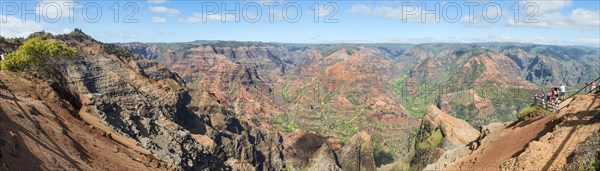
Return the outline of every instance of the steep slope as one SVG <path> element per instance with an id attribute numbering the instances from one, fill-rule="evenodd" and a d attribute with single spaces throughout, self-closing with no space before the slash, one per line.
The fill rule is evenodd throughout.
<path id="1" fill-rule="evenodd" d="M 444 140 L 442 143 L 442 147 L 447 150 L 453 149 L 459 146 L 463 146 L 475 140 L 480 136 L 480 132 L 472 127 L 472 126 L 465 121 L 451 116 L 445 113 L 436 107 L 432 106 L 428 109 L 428 113 L 425 118 L 430 124 L 433 130 L 437 129 L 441 129 L 444 136 Z"/>
<path id="2" fill-rule="evenodd" d="M 427 114 L 423 117 L 422 124 L 419 128 L 417 133 L 415 157 L 412 159 L 410 169 L 413 170 L 421 170 L 423 169 L 430 170 L 434 168 L 424 168 L 437 160 L 443 155 L 449 155 L 446 153 L 454 153 L 454 149 L 462 147 L 475 140 L 480 136 L 480 132 L 472 127 L 470 124 L 463 120 L 456 118 L 445 113 L 435 106 L 431 105 L 428 109 Z"/>
<path id="3" fill-rule="evenodd" d="M 474 170 L 536 170 L 540 169 L 545 170 L 563 170 L 569 162 L 568 158 L 573 156 L 578 148 L 583 148 L 580 144 L 600 130 L 600 118 L 599 120 L 600 106 L 599 95 L 584 95 L 576 96 L 567 104 L 565 108 L 555 115 L 550 115 L 534 121 L 518 121 L 506 126 L 502 125 L 496 125 L 488 131 L 476 141 L 466 146 L 457 148 L 445 154 L 434 164 L 427 166 L 427 169 Z"/>
<path id="4" fill-rule="evenodd" d="M 62 67 L 57 70 L 55 79 L 49 79 L 39 82 L 48 82 L 46 87 L 19 87 L 18 84 L 35 85 L 27 81 L 36 79 L 17 76 L 13 73 L 0 77 L 10 79 L 6 85 L 2 85 L 2 119 L 8 123 L 2 129 L 1 136 L 11 140 L 1 146 L 3 156 L 13 155 L 2 159 L 2 162 L 11 167 L 17 166 L 27 158 L 43 160 L 37 165 L 31 165 L 32 169 L 50 169 L 54 168 L 77 169 L 99 169 L 103 163 L 116 163 L 108 168 L 118 170 L 128 167 L 119 163 L 132 162 L 131 167 L 136 170 L 147 170 L 152 168 L 194 170 L 280 170 L 284 168 L 305 168 L 310 167 L 314 170 L 353 169 L 354 165 L 345 163 L 364 163 L 360 167 L 374 168 L 370 136 L 364 132 L 354 136 L 345 145 L 335 140 L 311 133 L 303 133 L 299 136 L 291 137 L 285 136 L 276 131 L 253 126 L 244 121 L 240 121 L 233 112 L 220 103 L 216 95 L 205 91 L 199 96 L 192 98 L 184 81 L 178 76 L 156 62 L 145 60 L 119 47 L 99 42 L 77 29 L 69 34 L 55 36 L 47 33 L 35 33 L 45 39 L 57 41 L 78 49 L 79 53 L 77 59 L 59 61 Z M 46 127 L 36 123 L 48 120 L 44 118 L 60 118 L 65 120 L 50 120 L 48 126 L 57 129 L 56 133 L 44 135 L 32 135 L 35 130 L 46 130 Z M 305 140 L 314 141 L 311 145 L 297 146 Z M 117 153 L 113 157 L 101 152 Z M 5 120 L 16 118 L 24 118 L 11 122 Z M 53 144 L 54 140 L 65 143 L 60 145 Z M 20 106 L 36 106 L 26 110 Z M 104 144 L 95 144 L 95 139 Z M 21 147 L 22 143 L 26 143 L 27 147 Z M 39 146 L 45 147 L 38 151 Z M 46 156 L 45 151 L 51 151 Z M 24 158 L 17 158 L 22 154 Z"/>
<path id="5" fill-rule="evenodd" d="M 31 81 L 10 73 L 0 73 L 0 137 L 1 141 L 0 148 L 0 156 L 4 169 L 13 170 L 83 170 L 104 169 L 111 170 L 126 169 L 143 170 L 164 167 L 161 162 L 149 156 L 137 152 L 103 135 L 101 131 L 71 115 L 72 108 L 64 108 L 70 105 L 61 99 L 48 82 L 35 79 Z"/>
<path id="6" fill-rule="evenodd" d="M 589 95 L 577 96 L 554 118 L 560 120 L 560 123 L 555 126 L 552 131 L 542 136 L 537 140 L 530 143 L 526 149 L 520 154 L 502 163 L 501 168 L 504 170 L 510 170 L 521 169 L 526 170 L 536 168 L 541 168 L 544 170 L 563 170 L 567 164 L 568 158 L 587 138 L 592 136 L 592 134 L 600 132 L 600 99 L 600 95 Z M 587 169 L 590 165 L 579 166 Z"/>

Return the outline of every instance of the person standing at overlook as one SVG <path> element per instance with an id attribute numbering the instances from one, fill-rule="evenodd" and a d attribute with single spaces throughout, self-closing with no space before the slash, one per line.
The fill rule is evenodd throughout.
<path id="1" fill-rule="evenodd" d="M 560 94 L 559 95 L 561 99 L 564 98 L 566 92 L 566 88 L 565 84 L 562 84 L 560 87 Z"/>
<path id="2" fill-rule="evenodd" d="M 546 104 L 546 100 L 547 96 L 545 92 L 545 91 L 542 90 L 541 97 L 542 101 L 542 105 L 544 108 Z"/>

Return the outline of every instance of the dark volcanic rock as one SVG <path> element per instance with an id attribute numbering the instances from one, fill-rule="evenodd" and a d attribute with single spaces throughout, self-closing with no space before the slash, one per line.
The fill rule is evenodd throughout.
<path id="1" fill-rule="evenodd" d="M 339 151 L 338 154 L 340 158 L 339 162 L 342 168 L 342 169 L 350 171 L 371 171 L 376 169 L 373 156 L 373 150 L 371 144 L 371 137 L 365 132 L 359 132 L 358 134 L 353 136 L 349 141 L 348 144 Z"/>

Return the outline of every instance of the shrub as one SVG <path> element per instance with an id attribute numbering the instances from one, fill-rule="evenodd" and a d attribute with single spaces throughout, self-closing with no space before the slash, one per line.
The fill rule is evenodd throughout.
<path id="1" fill-rule="evenodd" d="M 68 47 L 67 45 L 58 43 L 54 41 L 50 41 L 44 40 L 39 37 L 35 37 L 27 40 L 16 51 L 6 54 L 5 57 L 6 59 L 0 63 L 0 69 L 4 70 L 17 71 L 27 71 L 29 70 L 41 73 L 46 73 L 49 67 L 53 67 L 57 59 L 64 58 L 73 58 L 77 53 L 77 49 Z"/>
<path id="2" fill-rule="evenodd" d="M 387 150 L 383 149 L 385 148 L 383 143 L 375 139 L 372 139 L 373 155 L 375 162 L 376 166 L 378 166 L 378 167 L 384 164 L 394 163 L 394 158 L 392 154 Z"/>
<path id="3" fill-rule="evenodd" d="M 121 47 L 117 46 L 113 44 L 109 44 L 103 43 L 101 45 L 104 50 L 108 53 L 114 55 L 118 57 L 124 58 L 128 58 L 134 55 L 129 51 Z"/>

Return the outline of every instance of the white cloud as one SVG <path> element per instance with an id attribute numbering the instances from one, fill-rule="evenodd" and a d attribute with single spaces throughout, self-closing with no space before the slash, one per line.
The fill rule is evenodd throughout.
<path id="1" fill-rule="evenodd" d="M 542 14 L 554 12 L 557 12 L 564 8 L 569 6 L 573 4 L 571 0 L 546 0 L 542 1 L 538 0 L 525 0 L 520 3 L 522 8 L 523 7 L 528 4 L 533 5 L 532 7 L 536 7 L 538 9 L 537 12 L 538 14 Z"/>
<path id="2" fill-rule="evenodd" d="M 57 20 L 63 17 L 65 17 L 69 18 L 74 16 L 74 8 L 78 7 L 81 5 L 73 0 L 42 0 L 36 7 L 36 12 L 37 14 L 42 16 L 46 16 L 47 19 L 52 20 L 56 19 Z"/>
<path id="3" fill-rule="evenodd" d="M 564 42 L 569 44 L 567 45 L 581 45 L 595 47 L 600 48 L 600 39 L 596 38 L 597 39 L 590 38 L 586 39 L 578 39 L 566 41 Z"/>
<path id="4" fill-rule="evenodd" d="M 152 22 L 157 23 L 162 23 L 166 22 L 166 18 L 162 17 L 152 17 L 151 20 L 152 18 Z"/>
<path id="5" fill-rule="evenodd" d="M 149 3 L 160 4 L 168 2 L 168 0 L 148 0 Z"/>
<path id="6" fill-rule="evenodd" d="M 214 14 L 210 15 L 210 14 L 205 15 L 201 13 L 196 13 L 193 13 L 193 15 L 188 17 L 182 18 L 179 19 L 178 22 L 183 23 L 197 23 L 201 22 L 218 21 L 226 20 L 226 22 L 235 22 L 236 20 L 236 16 L 232 14 L 224 14 L 218 15 L 220 14 Z"/>
<path id="7" fill-rule="evenodd" d="M 541 36 L 531 37 L 523 37 L 501 36 L 489 36 L 482 38 L 478 39 L 472 38 L 468 39 L 469 42 L 483 42 L 492 40 L 496 42 L 510 42 L 527 43 L 532 44 L 555 45 L 576 45 L 593 47 L 600 48 L 600 39 L 596 38 L 576 39 L 562 39 L 564 40 L 556 39 L 552 39 L 545 37 Z"/>
<path id="8" fill-rule="evenodd" d="M 583 26 L 587 28 L 588 27 L 593 27 L 598 28 L 600 25 L 600 11 L 597 10 L 595 11 L 588 10 L 584 9 L 578 8 L 574 10 L 573 10 L 570 15 L 569 17 L 571 21 L 577 25 Z"/>
<path id="9" fill-rule="evenodd" d="M 600 11 L 597 10 L 595 11 L 578 8 L 569 13 L 568 15 L 564 15 L 559 12 L 552 12 L 538 15 L 533 17 L 531 22 L 523 22 L 523 19 L 516 22 L 512 18 L 507 21 L 509 26 L 524 26 L 546 28 L 577 28 L 583 30 L 596 30 L 600 29 Z"/>
<path id="10" fill-rule="evenodd" d="M 523 7 L 529 5 L 534 8 L 525 11 L 524 10 L 520 16 L 517 16 L 518 21 L 515 21 L 514 17 L 512 17 L 506 22 L 510 26 L 522 26 L 546 28 L 577 28 L 583 30 L 596 30 L 600 29 L 600 10 L 589 10 L 581 8 L 578 8 L 571 11 L 566 15 L 562 13 L 564 9 L 572 5 L 572 1 L 568 0 L 563 1 L 522 1 L 521 3 Z M 537 12 L 533 13 L 534 9 L 537 9 Z M 526 17 L 532 13 L 532 17 Z"/>
<path id="11" fill-rule="evenodd" d="M 168 8 L 164 6 L 152 6 L 148 8 L 150 11 L 155 13 L 164 14 L 170 16 L 174 16 L 179 14 L 179 10 L 171 8 Z"/>
<path id="12" fill-rule="evenodd" d="M 434 43 L 475 43 L 498 42 L 506 42 L 525 43 L 532 44 L 555 45 L 576 45 L 593 47 L 600 48 L 600 39 L 596 38 L 580 39 L 567 39 L 569 40 L 551 39 L 543 36 L 521 37 L 516 37 L 505 35 L 487 35 L 489 36 L 471 37 L 441 36 L 417 37 L 387 37 L 379 39 L 360 39 L 346 40 L 324 39 L 318 43 L 407 43 L 411 44 Z"/>
<path id="13" fill-rule="evenodd" d="M 356 13 L 366 15 L 371 14 L 372 10 L 372 7 L 364 5 L 365 4 L 355 4 L 357 5 L 353 5 L 348 11 L 350 13 Z"/>
<path id="14" fill-rule="evenodd" d="M 9 16 L 1 15 L 0 13 L 0 22 L 2 25 L 2 29 L 0 29 L 0 35 L 7 37 L 25 37 L 34 32 L 42 31 L 45 28 L 42 24 L 31 21 L 26 21 L 24 22 L 20 19 L 13 16 Z"/>

